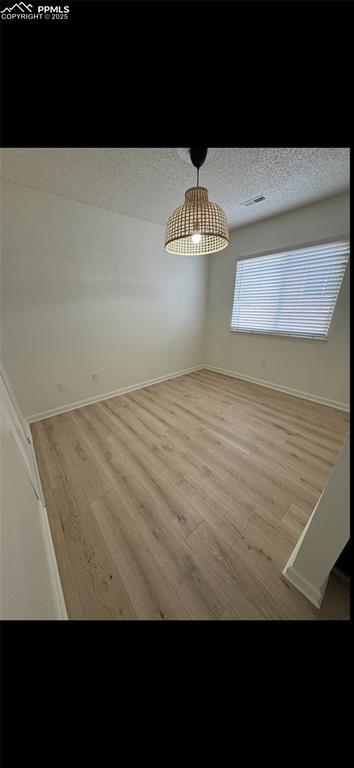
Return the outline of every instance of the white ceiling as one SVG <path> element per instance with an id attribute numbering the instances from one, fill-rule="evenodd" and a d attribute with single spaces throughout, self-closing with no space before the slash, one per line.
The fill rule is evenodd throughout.
<path id="1" fill-rule="evenodd" d="M 187 150 L 172 148 L 34 148 L 2 149 L 1 178 L 6 180 L 158 223 L 165 224 L 172 210 L 183 202 L 185 189 L 196 184 L 196 172 L 187 157 Z M 219 204 L 224 209 L 231 229 L 349 190 L 349 148 L 211 148 L 200 172 L 200 184 L 209 188 L 209 199 Z M 240 207 L 241 202 L 264 194 L 267 200 L 249 208 Z"/>

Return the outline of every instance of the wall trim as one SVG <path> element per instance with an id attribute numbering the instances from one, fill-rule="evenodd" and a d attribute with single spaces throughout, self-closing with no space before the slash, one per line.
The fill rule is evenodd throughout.
<path id="1" fill-rule="evenodd" d="M 319 609 L 321 606 L 329 576 L 319 589 L 312 584 L 306 579 L 291 565 L 287 565 L 283 572 L 283 577 L 288 581 Z"/>
<path id="2" fill-rule="evenodd" d="M 35 422 L 72 410 L 121 395 L 143 388 L 154 385 L 154 384 L 200 370 L 204 369 L 257 384 L 257 385 L 283 392 L 297 397 L 315 402 L 349 412 L 350 410 L 350 405 L 322 397 L 264 380 L 249 376 L 245 374 L 214 366 L 206 363 L 176 372 L 171 373 L 112 391 L 71 403 L 26 417 L 27 423 Z"/>
<path id="3" fill-rule="evenodd" d="M 205 365 L 192 366 L 194 367 L 171 373 L 135 384 L 120 388 L 110 392 L 88 398 L 39 413 L 26 417 L 26 422 L 31 423 L 72 410 L 121 395 L 143 388 L 147 387 L 160 382 L 178 377 L 205 368 Z"/>
<path id="4" fill-rule="evenodd" d="M 320 608 L 326 588 L 329 576 L 325 580 L 320 588 L 316 587 L 305 578 L 293 565 L 313 518 L 320 501 L 323 495 L 324 490 L 312 512 L 310 517 L 297 542 L 282 572 L 283 577 L 290 583 L 318 608 Z"/>
<path id="5" fill-rule="evenodd" d="M 48 561 L 50 566 L 52 581 L 55 587 L 57 604 L 58 618 L 60 620 L 68 620 L 68 616 L 61 581 L 51 533 L 49 523 L 47 509 L 45 505 L 40 500 L 38 503 L 41 509 L 42 523 L 44 532 Z"/>
<path id="6" fill-rule="evenodd" d="M 56 592 L 58 616 L 58 620 L 68 620 L 68 615 L 56 556 L 48 517 L 48 513 L 46 505 L 36 456 L 33 441 L 31 438 L 30 449 L 33 459 L 40 497 L 38 503 L 40 509 L 45 540 L 47 555 L 52 577 Z"/>
<path id="7" fill-rule="evenodd" d="M 271 382 L 246 375 L 245 374 L 228 370 L 212 365 L 207 364 L 202 367 L 208 370 L 223 374 L 232 377 L 251 382 L 261 386 L 280 391 L 297 397 L 315 402 L 345 411 L 350 411 L 350 405 L 348 404 L 315 395 Z"/>

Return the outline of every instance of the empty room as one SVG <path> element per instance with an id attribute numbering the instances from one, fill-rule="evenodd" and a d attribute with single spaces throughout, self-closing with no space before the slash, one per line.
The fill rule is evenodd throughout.
<path id="1" fill-rule="evenodd" d="M 349 149 L 344 147 L 192 148 L 7 148 L 1 154 L 1 618 L 6 620 L 133 621 L 349 621 Z"/>

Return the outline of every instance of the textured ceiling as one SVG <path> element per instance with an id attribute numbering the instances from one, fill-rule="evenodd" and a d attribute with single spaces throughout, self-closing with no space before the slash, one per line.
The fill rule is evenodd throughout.
<path id="1" fill-rule="evenodd" d="M 187 156 L 187 150 L 172 148 L 62 148 L 22 149 L 3 149 L 1 153 L 1 179 L 6 180 L 158 223 L 165 224 L 172 210 L 183 202 L 185 189 L 196 184 L 196 173 Z M 209 199 L 219 204 L 225 210 L 231 229 L 349 190 L 349 148 L 211 148 L 200 172 L 200 184 L 209 188 Z M 239 207 L 241 203 L 259 195 L 264 195 L 266 200 L 250 208 Z"/>

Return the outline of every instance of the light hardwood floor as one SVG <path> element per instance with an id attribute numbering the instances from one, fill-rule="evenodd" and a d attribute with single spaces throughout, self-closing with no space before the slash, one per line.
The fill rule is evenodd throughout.
<path id="1" fill-rule="evenodd" d="M 347 413 L 216 373 L 203 370 L 31 424 L 31 428 L 69 617 L 73 619 L 311 619 L 345 619 L 349 617 L 349 589 L 332 574 L 321 610 L 316 609 L 282 577 L 281 572 L 328 479 L 350 425 Z"/>

